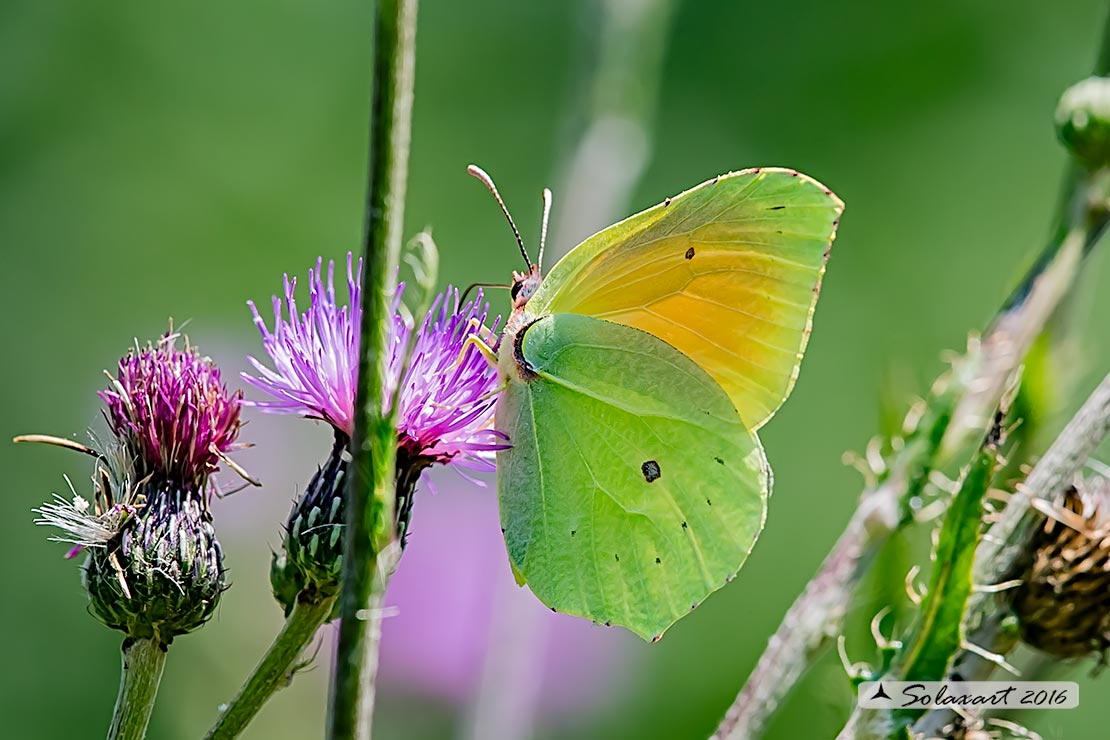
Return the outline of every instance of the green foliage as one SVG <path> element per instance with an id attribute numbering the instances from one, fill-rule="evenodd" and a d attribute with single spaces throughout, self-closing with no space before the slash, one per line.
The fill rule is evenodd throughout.
<path id="1" fill-rule="evenodd" d="M 961 643 L 963 634 L 962 617 L 972 586 L 972 566 L 981 531 L 984 498 L 990 486 L 997 460 L 997 452 L 993 441 L 988 441 L 978 452 L 964 476 L 958 491 L 948 507 L 939 532 L 927 594 L 918 617 L 918 621 L 900 662 L 900 675 L 906 680 L 934 681 L 942 679 L 946 674 L 952 658 Z"/>

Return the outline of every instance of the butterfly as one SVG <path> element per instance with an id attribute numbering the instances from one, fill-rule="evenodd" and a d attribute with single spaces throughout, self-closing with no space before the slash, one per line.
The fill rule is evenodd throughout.
<path id="1" fill-rule="evenodd" d="M 585 239 L 542 277 L 540 267 L 551 204 L 550 191 L 545 190 L 539 260 L 532 263 L 509 213 L 489 176 L 473 165 L 469 171 L 487 185 L 508 219 L 529 269 L 512 275 L 512 312 L 496 348 L 485 348 L 503 380 L 495 415 L 495 428 L 509 436 L 511 447 L 497 453 L 497 483 L 502 531 L 515 578 L 552 610 L 621 626 L 652 642 L 735 575 L 751 551 L 765 521 L 772 474 L 756 432 L 786 400 L 796 381 L 825 267 L 844 204 L 827 187 L 796 171 L 777 168 L 749 169 L 718 176 Z"/>

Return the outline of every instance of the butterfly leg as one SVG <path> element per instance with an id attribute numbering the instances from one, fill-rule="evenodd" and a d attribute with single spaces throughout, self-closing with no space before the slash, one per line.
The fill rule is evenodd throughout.
<path id="1" fill-rule="evenodd" d="M 509 383 L 507 379 L 502 379 L 497 387 L 482 395 L 478 400 L 478 402 L 483 402 L 498 395 L 508 387 Z"/>
<path id="2" fill-rule="evenodd" d="M 498 357 L 496 351 L 479 335 L 475 333 L 468 336 L 464 341 L 462 348 L 456 361 L 451 367 L 453 369 L 461 365 L 467 352 L 471 347 L 475 347 L 490 366 L 496 369 L 498 365 Z"/>
<path id="3" fill-rule="evenodd" d="M 451 368 L 458 367 L 462 362 L 466 352 L 472 346 L 477 348 L 490 367 L 496 370 L 499 362 L 496 350 L 477 334 L 471 334 L 466 338 L 457 360 Z M 502 378 L 496 387 L 479 398 L 477 402 L 482 402 L 494 397 L 504 391 L 508 385 L 508 379 Z"/>

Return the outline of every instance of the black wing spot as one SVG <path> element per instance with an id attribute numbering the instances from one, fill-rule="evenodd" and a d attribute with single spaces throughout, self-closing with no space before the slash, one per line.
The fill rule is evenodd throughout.
<path id="1" fill-rule="evenodd" d="M 664 207 L 665 207 L 669 206 L 672 200 L 673 199 L 669 197 L 665 199 L 663 203 Z"/>
<path id="2" fill-rule="evenodd" d="M 711 500 L 708 497 L 706 500 L 707 505 L 712 506 Z"/>
<path id="3" fill-rule="evenodd" d="M 654 460 L 648 460 L 641 464 L 641 471 L 646 481 L 650 483 L 661 477 L 661 470 L 659 464 Z"/>
<path id="4" fill-rule="evenodd" d="M 571 530 L 570 534 L 571 534 L 572 537 L 576 535 L 576 530 Z"/>
<path id="5" fill-rule="evenodd" d="M 721 465 L 724 465 L 724 461 L 722 458 L 718 457 L 714 457 L 715 462 Z"/>
<path id="6" fill-rule="evenodd" d="M 616 562 L 619 562 L 619 555 L 617 554 L 614 555 Z"/>
<path id="7" fill-rule="evenodd" d="M 688 529 L 688 525 L 686 521 L 683 521 L 681 525 L 683 529 Z"/>
<path id="8" fill-rule="evenodd" d="M 695 250 L 691 245 L 685 253 L 685 259 L 690 260 L 695 256 Z"/>
<path id="9" fill-rule="evenodd" d="M 787 206 L 781 205 L 776 205 L 778 206 L 773 206 L 768 208 L 767 210 L 780 210 L 785 208 Z"/>
<path id="10" fill-rule="evenodd" d="M 657 557 L 655 559 L 655 563 L 657 564 L 661 564 L 661 559 Z"/>

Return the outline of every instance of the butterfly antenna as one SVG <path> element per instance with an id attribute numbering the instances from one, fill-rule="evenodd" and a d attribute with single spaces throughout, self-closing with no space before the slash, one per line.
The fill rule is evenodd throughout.
<path id="1" fill-rule="evenodd" d="M 543 212 L 537 264 L 542 270 L 544 250 L 546 243 L 548 228 L 549 218 L 552 206 L 552 191 L 548 188 L 544 188 L 542 195 L 543 201 Z"/>
<path id="2" fill-rule="evenodd" d="M 524 246 L 520 233 L 494 183 L 491 177 L 482 169 L 476 165 L 470 164 L 467 169 L 468 173 L 482 182 L 492 194 L 501 208 L 511 227 L 523 257 L 527 266 L 530 268 L 532 264 Z"/>

